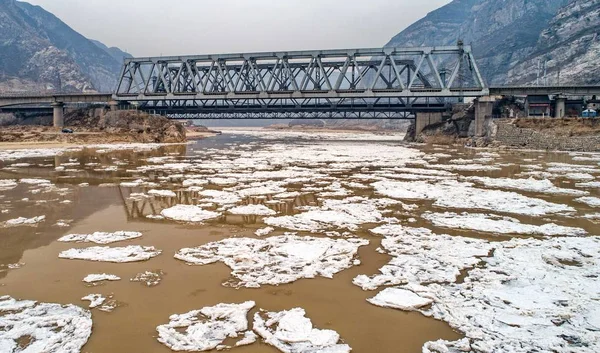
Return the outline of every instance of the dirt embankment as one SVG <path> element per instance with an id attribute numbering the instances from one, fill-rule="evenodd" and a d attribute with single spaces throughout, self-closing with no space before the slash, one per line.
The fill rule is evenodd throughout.
<path id="1" fill-rule="evenodd" d="M 186 141 L 186 131 L 182 124 L 170 120 L 166 118 L 135 111 L 98 112 L 97 110 L 79 110 L 65 114 L 65 128 L 72 129 L 74 133 L 63 133 L 58 129 L 47 126 L 15 125 L 3 127 L 0 131 L 0 142 L 28 143 L 32 142 L 49 143 L 111 143 L 115 142 L 156 143 L 177 143 Z"/>

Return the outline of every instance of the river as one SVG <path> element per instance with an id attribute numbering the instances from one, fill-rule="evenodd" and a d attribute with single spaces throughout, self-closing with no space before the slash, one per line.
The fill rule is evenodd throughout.
<path id="1" fill-rule="evenodd" d="M 268 314 L 299 308 L 321 333 L 306 330 L 306 322 L 291 315 L 286 320 L 268 322 L 256 343 L 232 349 L 238 352 L 310 351 L 307 347 L 353 352 L 410 353 L 469 345 L 472 350 L 521 346 L 525 349 L 592 352 L 600 349 L 599 304 L 600 236 L 600 154 L 475 149 L 402 143 L 399 135 L 234 131 L 185 145 L 107 146 L 11 151 L 0 151 L 0 294 L 23 300 L 73 305 L 88 309 L 90 302 L 81 299 L 91 294 L 99 294 L 105 301 L 91 310 L 92 330 L 81 334 L 84 352 L 169 352 L 178 345 L 201 347 L 209 335 L 221 345 L 234 345 L 239 338 L 218 339 L 233 319 L 222 316 L 213 320 L 220 325 L 202 325 L 205 335 L 186 330 L 190 324 L 166 326 L 171 316 L 225 303 L 255 302 L 241 317 L 247 317 L 249 327 L 235 330 L 242 336 Z M 47 341 L 31 329 L 17 338 L 0 333 L 0 342 L 14 340 L 20 348 Z M 90 274 L 110 274 L 121 279 L 88 283 L 81 281 Z M 321 343 L 323 335 L 335 332 L 333 342 Z M 111 250 L 130 246 L 126 256 Z M 47 316 L 25 312 L 26 317 Z M 276 334 L 265 342 L 268 332 Z"/>

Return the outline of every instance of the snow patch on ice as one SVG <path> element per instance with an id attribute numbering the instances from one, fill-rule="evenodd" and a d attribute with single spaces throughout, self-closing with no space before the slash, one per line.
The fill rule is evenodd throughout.
<path id="1" fill-rule="evenodd" d="M 228 210 L 229 213 L 236 215 L 248 215 L 267 216 L 271 216 L 277 214 L 277 212 L 263 205 L 247 205 L 245 206 L 239 206 Z"/>
<path id="2" fill-rule="evenodd" d="M 106 273 L 102 274 L 90 274 L 85 277 L 82 281 L 86 283 L 92 283 L 106 281 L 116 281 L 121 280 L 121 278 L 115 275 L 109 274 L 104 274 Z"/>
<path id="3" fill-rule="evenodd" d="M 501 234 L 518 234 L 531 235 L 554 236 L 583 236 L 587 234 L 586 229 L 561 226 L 552 223 L 539 226 L 528 224 L 522 224 L 518 219 L 494 215 L 482 214 L 474 214 L 464 213 L 460 214 L 447 212 L 445 213 L 425 213 L 421 217 L 429 221 L 435 226 L 456 229 L 462 229 Z"/>
<path id="4" fill-rule="evenodd" d="M 123 241 L 139 238 L 143 235 L 139 232 L 121 231 L 112 233 L 104 232 L 95 232 L 91 234 L 73 234 L 64 236 L 58 239 L 59 242 L 75 242 L 79 243 L 86 242 L 92 242 L 98 244 L 108 244 Z"/>
<path id="5" fill-rule="evenodd" d="M 369 244 L 368 240 L 355 238 L 349 239 L 335 239 L 307 237 L 301 237 L 294 235 L 283 235 L 264 239 L 242 238 L 231 238 L 194 248 L 185 248 L 178 251 L 174 258 L 187 262 L 188 264 L 205 265 L 221 261 L 232 269 L 232 275 L 235 279 L 226 284 L 235 287 L 257 288 L 263 285 L 278 285 L 293 282 L 302 278 L 314 278 L 318 276 L 332 278 L 335 274 L 356 264 L 356 259 L 358 248 Z"/>
<path id="6" fill-rule="evenodd" d="M 150 246 L 139 246 L 118 247 L 92 247 L 80 249 L 71 249 L 64 251 L 59 254 L 59 258 L 67 259 L 82 260 L 105 262 L 123 263 L 130 262 L 145 261 L 157 256 L 162 252 Z"/>
<path id="7" fill-rule="evenodd" d="M 254 321 L 253 328 L 267 343 L 275 347 L 285 353 L 310 352 L 335 353 L 348 353 L 352 350 L 348 345 L 340 342 L 340 337 L 338 333 L 332 330 L 322 330 L 314 328 L 311 320 L 305 316 L 305 310 L 300 308 L 297 308 L 286 311 L 276 312 L 259 312 L 254 315 Z"/>
<path id="8" fill-rule="evenodd" d="M 178 221 L 196 223 L 200 223 L 207 220 L 218 218 L 221 214 L 216 212 L 210 211 L 205 210 L 197 206 L 191 205 L 177 205 L 168 209 L 164 209 L 161 213 L 161 216 L 167 219 Z"/>
<path id="9" fill-rule="evenodd" d="M 214 349 L 221 345 L 228 338 L 236 338 L 243 334 L 243 338 L 236 345 L 250 344 L 253 336 L 251 333 L 244 333 L 248 328 L 247 314 L 256 305 L 252 300 L 241 304 L 220 304 L 210 307 L 206 307 L 183 314 L 172 315 L 168 324 L 157 326 L 158 341 L 175 351 L 206 351 Z"/>
<path id="10" fill-rule="evenodd" d="M 1 296 L 0 302 L 0 352 L 46 352 L 79 353 L 91 334 L 92 328 L 91 313 L 77 306 L 43 303 L 32 301 L 20 301 L 7 296 Z M 19 343 L 20 338 L 29 338 L 29 344 L 24 350 Z"/>

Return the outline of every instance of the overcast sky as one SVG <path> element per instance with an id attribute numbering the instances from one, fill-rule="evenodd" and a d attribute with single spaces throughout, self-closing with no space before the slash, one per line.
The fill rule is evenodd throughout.
<path id="1" fill-rule="evenodd" d="M 376 47 L 383 46 L 396 34 L 431 11 L 451 1 L 449 0 L 29 0 L 28 2 L 44 7 L 86 37 L 99 40 L 110 46 L 117 46 L 136 56 L 230 53 L 237 52 Z"/>

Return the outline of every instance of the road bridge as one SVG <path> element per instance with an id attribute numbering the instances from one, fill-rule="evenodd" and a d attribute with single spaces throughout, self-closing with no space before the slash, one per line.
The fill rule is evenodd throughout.
<path id="1" fill-rule="evenodd" d="M 78 103 L 110 105 L 112 109 L 134 106 L 138 109 L 175 118 L 237 119 L 300 118 L 345 118 L 414 119 L 417 114 L 421 114 L 421 125 L 441 120 L 441 113 L 448 110 L 451 105 L 470 98 L 478 99 L 476 116 L 491 115 L 491 103 L 484 98 L 493 95 L 552 95 L 563 97 L 570 95 L 600 95 L 600 86 L 518 87 L 488 87 L 478 68 L 470 46 L 459 44 L 455 46 L 408 48 L 383 48 L 277 52 L 133 58 L 125 60 L 115 93 L 109 94 L 68 94 L 0 96 L 0 107 L 23 107 L 27 105 L 45 106 L 53 109 L 55 126 L 62 126 L 64 105 Z"/>

